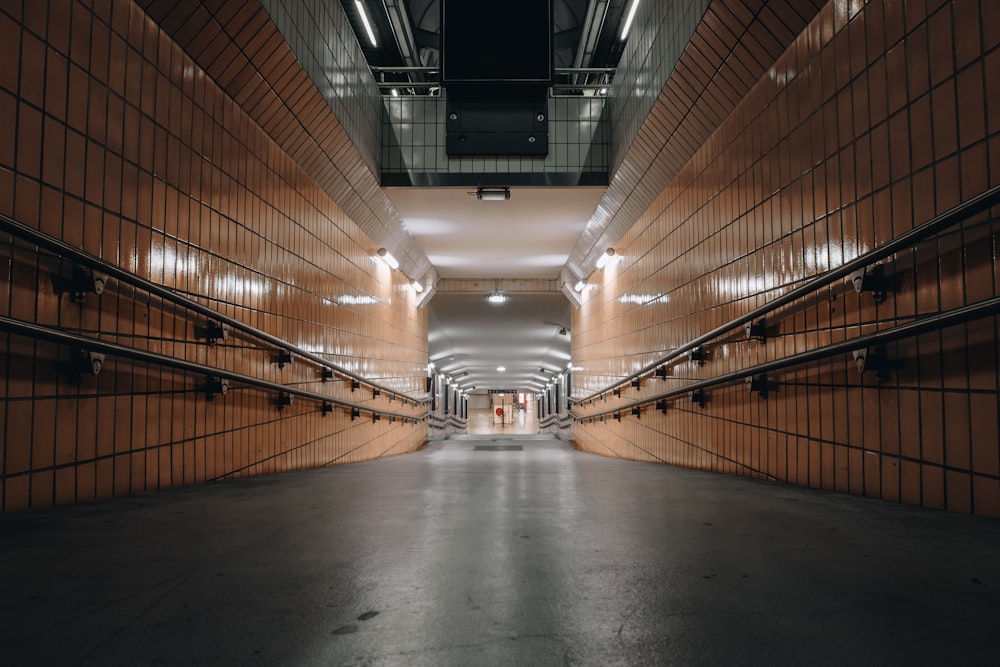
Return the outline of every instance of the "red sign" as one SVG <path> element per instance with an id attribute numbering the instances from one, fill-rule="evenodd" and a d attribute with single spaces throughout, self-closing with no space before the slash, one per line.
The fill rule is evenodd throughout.
<path id="1" fill-rule="evenodd" d="M 503 416 L 504 412 L 503 408 L 501 407 L 497 407 L 499 408 L 496 408 L 495 412 L 497 416 Z"/>

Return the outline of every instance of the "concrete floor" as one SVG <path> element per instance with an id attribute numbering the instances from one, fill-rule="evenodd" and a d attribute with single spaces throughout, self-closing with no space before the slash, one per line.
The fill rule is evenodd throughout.
<path id="1" fill-rule="evenodd" d="M 160 664 L 265 665 L 480 665 L 624 664 L 733 665 L 997 664 L 1000 647 L 1000 522 L 649 464 L 618 461 L 584 454 L 543 435 L 504 439 L 467 436 L 431 445 L 418 453 L 383 461 L 214 484 L 81 506 L 0 516 L 0 665 L 127 665 Z M 476 446 L 522 446 L 524 451 L 474 451 Z"/>

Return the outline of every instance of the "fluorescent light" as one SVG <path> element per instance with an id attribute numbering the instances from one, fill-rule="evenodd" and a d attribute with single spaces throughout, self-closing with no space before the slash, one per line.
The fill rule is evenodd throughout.
<path id="1" fill-rule="evenodd" d="M 502 201 L 510 199 L 510 189 L 506 187 L 481 187 L 477 189 L 477 199 L 485 201 Z"/>
<path id="2" fill-rule="evenodd" d="M 486 298 L 489 303 L 494 304 L 501 304 L 505 303 L 508 297 L 503 293 L 498 291 L 489 293 Z"/>
<path id="3" fill-rule="evenodd" d="M 377 42 L 374 33 L 363 4 L 360 0 L 355 0 L 355 4 L 360 15 L 364 26 L 372 46 L 377 46 Z"/>
<path id="4" fill-rule="evenodd" d="M 390 92 L 393 97 L 398 97 L 399 95 L 399 93 L 397 89 L 393 88 Z"/>
<path id="5" fill-rule="evenodd" d="M 602 88 L 599 90 L 599 94 L 602 95 L 606 95 L 608 91 L 607 88 Z"/>
<path id="6" fill-rule="evenodd" d="M 503 366 L 498 366 L 497 369 L 498 372 L 505 372 L 506 370 L 507 369 Z"/>
<path id="7" fill-rule="evenodd" d="M 392 269 L 398 269 L 400 265 L 397 259 L 383 247 L 384 248 L 379 248 L 378 253 L 379 257 Z"/>
<path id="8" fill-rule="evenodd" d="M 609 261 L 615 254 L 614 248 L 608 248 L 605 253 L 601 255 L 597 262 L 596 267 L 601 270 Z"/>
<path id="9" fill-rule="evenodd" d="M 639 2 L 639 0 L 633 0 L 632 4 L 626 19 L 625 25 L 622 32 L 621 37 L 622 41 L 626 39 L 634 19 Z"/>

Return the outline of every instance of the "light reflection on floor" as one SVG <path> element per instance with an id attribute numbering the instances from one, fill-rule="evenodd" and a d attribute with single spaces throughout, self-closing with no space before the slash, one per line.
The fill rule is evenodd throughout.
<path id="1" fill-rule="evenodd" d="M 514 435 L 535 434 L 539 433 L 536 405 L 536 401 L 528 401 L 526 409 L 522 410 L 513 410 L 509 404 L 504 408 L 506 413 L 502 424 L 500 417 L 496 415 L 493 409 L 470 409 L 468 420 L 468 434 L 478 435 L 489 434 L 503 434 Z"/>

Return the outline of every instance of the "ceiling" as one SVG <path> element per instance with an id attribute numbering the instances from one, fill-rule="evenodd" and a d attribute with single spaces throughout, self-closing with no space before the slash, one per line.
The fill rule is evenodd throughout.
<path id="1" fill-rule="evenodd" d="M 552 375 L 565 369 L 570 359 L 570 304 L 562 293 L 510 293 L 506 303 L 499 305 L 489 304 L 481 293 L 469 294 L 444 293 L 434 297 L 429 308 L 429 341 L 430 357 L 438 371 L 447 374 L 464 390 L 511 389 L 522 391 L 540 390 Z"/>
<path id="2" fill-rule="evenodd" d="M 556 279 L 605 192 L 606 187 L 537 187 L 511 188 L 511 199 L 506 201 L 479 201 L 470 188 L 436 188 L 407 187 L 383 189 L 395 206 L 406 229 L 420 244 L 441 278 L 535 278 Z"/>
<path id="3" fill-rule="evenodd" d="M 428 302 L 429 356 L 439 371 L 448 375 L 465 391 L 492 389 L 540 390 L 552 376 L 564 371 L 570 359 L 571 305 L 558 286 L 558 277 L 607 189 L 603 187 L 512 187 L 510 201 L 479 201 L 472 188 L 421 187 L 382 188 L 395 207 L 406 230 L 422 248 L 436 271 L 440 283 L 464 281 L 465 289 L 439 289 Z M 377 37 L 374 47 L 366 37 L 355 0 L 341 0 L 370 67 L 438 67 L 440 60 L 440 0 L 362 0 Z M 616 66 L 624 43 L 617 37 L 630 0 L 553 0 L 554 67 L 608 68 Z M 516 285 L 519 279 L 536 281 L 532 290 L 507 289 L 509 300 L 500 306 L 488 303 L 484 297 L 496 284 Z M 425 81 L 425 73 L 378 73 L 382 81 Z M 571 84 L 608 82 L 605 74 L 573 77 Z M 538 281 L 548 281 L 548 290 L 538 291 Z M 421 90 L 399 86 L 403 94 Z"/>

